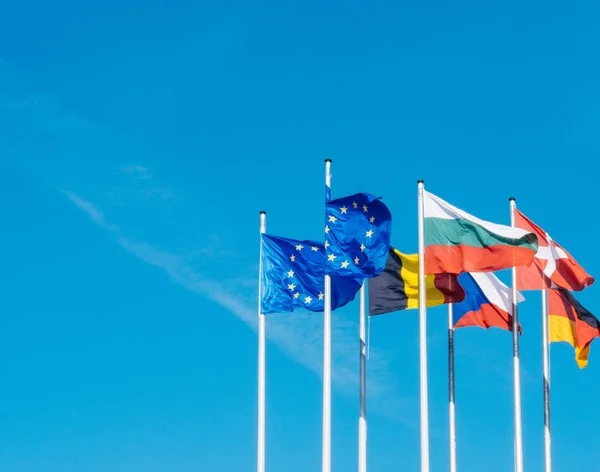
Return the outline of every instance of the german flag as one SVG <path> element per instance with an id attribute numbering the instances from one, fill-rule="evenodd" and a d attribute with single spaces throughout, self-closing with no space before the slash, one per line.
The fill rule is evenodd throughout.
<path id="1" fill-rule="evenodd" d="M 378 315 L 400 310 L 419 308 L 419 258 L 418 254 L 407 255 L 400 252 L 391 246 L 384 271 L 378 276 L 368 280 L 369 305 L 369 316 Z M 455 274 L 426 275 L 426 292 L 427 306 L 431 307 L 449 303 L 461 302 L 465 297 L 465 292 L 458 282 Z"/>
<path id="2" fill-rule="evenodd" d="M 569 291 L 562 289 L 549 289 L 548 294 L 549 324 L 549 332 L 550 342 L 569 342 L 575 349 L 575 354 L 576 360 L 580 368 L 587 367 L 590 345 L 594 338 L 600 337 L 600 321 L 579 303 Z"/>

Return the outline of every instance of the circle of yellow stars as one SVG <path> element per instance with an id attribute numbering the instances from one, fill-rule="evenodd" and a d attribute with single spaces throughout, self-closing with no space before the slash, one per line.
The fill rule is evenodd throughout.
<path id="1" fill-rule="evenodd" d="M 296 291 L 297 286 L 293 282 L 292 280 L 287 285 L 288 290 L 294 295 L 292 295 L 295 300 L 299 300 L 303 299 L 306 305 L 310 305 L 314 299 L 310 296 L 310 294 L 305 297 L 303 297 L 299 291 Z M 295 273 L 291 268 L 287 273 L 287 278 L 290 279 L 294 279 Z M 305 248 L 301 243 L 295 246 L 296 251 L 300 252 Z M 296 262 L 296 254 L 292 254 L 288 257 L 292 263 Z M 318 252 L 320 248 L 317 246 L 311 246 L 311 251 Z M 321 291 L 318 295 L 318 299 L 321 300 L 324 298 L 324 294 Z"/>
<path id="2" fill-rule="evenodd" d="M 362 209 L 362 213 L 367 213 L 369 223 L 375 224 L 376 217 L 372 215 L 368 217 L 368 212 L 369 210 L 368 205 L 364 204 L 361 206 L 356 201 L 352 201 L 352 209 L 360 211 Z M 334 215 L 330 215 L 326 226 L 325 227 L 325 233 L 328 235 L 331 229 L 329 225 L 334 224 L 339 220 Z M 372 239 L 374 234 L 374 230 L 370 229 L 365 232 L 365 243 Z M 330 262 L 334 262 L 338 256 L 332 253 L 327 255 L 328 261 Z M 346 268 L 350 265 L 350 261 L 346 260 L 340 262 L 340 268 Z M 361 261 L 360 255 L 355 255 L 354 260 L 353 258 L 354 265 L 359 265 Z M 340 208 L 341 214 L 348 214 L 349 208 L 344 205 Z M 360 247 L 361 253 L 363 253 L 367 247 L 363 242 Z M 325 249 L 329 248 L 330 244 L 327 240 L 325 243 Z"/>

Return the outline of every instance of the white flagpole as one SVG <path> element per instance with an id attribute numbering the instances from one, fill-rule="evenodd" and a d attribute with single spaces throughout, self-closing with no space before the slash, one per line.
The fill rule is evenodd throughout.
<path id="1" fill-rule="evenodd" d="M 514 434 L 515 472 L 523 472 L 523 455 L 522 432 L 521 392 L 520 377 L 519 335 L 518 310 L 517 275 L 516 267 L 512 267 L 512 323 L 513 345 L 513 371 L 514 393 L 514 425 L 515 429 Z M 516 202 L 515 198 L 510 198 L 511 227 L 515 227 L 515 216 Z"/>
<path id="2" fill-rule="evenodd" d="M 331 280 L 329 275 L 325 275 L 324 280 L 324 340 L 323 373 L 323 397 L 322 440 L 322 472 L 331 472 Z M 327 193 L 329 194 L 331 179 L 330 169 L 331 163 L 331 159 L 325 159 L 326 173 L 326 183 Z"/>
<path id="3" fill-rule="evenodd" d="M 549 340 L 548 317 L 548 293 L 547 289 L 542 289 L 542 309 L 543 361 L 543 377 L 544 399 L 544 440 L 545 462 L 545 472 L 552 472 L 551 446 L 550 410 L 550 377 Z"/>
<path id="4" fill-rule="evenodd" d="M 358 472 L 367 472 L 367 424 L 366 401 L 366 298 L 365 289 L 366 283 L 364 280 L 360 292 L 360 320 L 359 324 L 360 350 L 360 405 L 359 428 L 359 437 Z"/>
<path id="5" fill-rule="evenodd" d="M 428 387 L 427 364 L 427 338 L 426 334 L 427 322 L 426 306 L 425 257 L 424 222 L 424 180 L 418 180 L 418 223 L 419 269 L 419 301 L 420 323 L 420 403 L 421 435 L 421 472 L 429 472 L 429 432 L 428 409 Z"/>
<path id="6" fill-rule="evenodd" d="M 450 472 L 457 472 L 456 455 L 456 431 L 455 408 L 455 389 L 454 366 L 454 334 L 453 311 L 453 306 L 451 302 L 448 306 L 448 349 L 449 371 L 449 438 L 450 460 Z"/>
<path id="7" fill-rule="evenodd" d="M 257 452 L 257 472 L 265 472 L 265 409 L 266 403 L 265 398 L 265 339 L 266 333 L 265 316 L 261 311 L 262 279 L 262 241 L 261 239 L 259 269 L 258 311 L 258 429 Z M 266 233 L 266 211 L 260 211 L 260 234 Z"/>

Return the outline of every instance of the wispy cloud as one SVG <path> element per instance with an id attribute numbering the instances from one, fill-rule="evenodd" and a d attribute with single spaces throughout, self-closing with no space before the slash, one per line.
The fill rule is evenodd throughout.
<path id="1" fill-rule="evenodd" d="M 231 312 L 241 320 L 256 329 L 257 319 L 255 296 L 251 290 L 237 290 L 233 294 L 230 286 L 253 286 L 257 283 L 253 280 L 236 281 L 235 285 L 229 280 L 218 281 L 208 279 L 192 267 L 188 257 L 159 249 L 148 243 L 134 240 L 127 237 L 119 227 L 108 222 L 102 211 L 89 201 L 72 192 L 64 191 L 67 198 L 96 224 L 113 235 L 120 246 L 145 263 L 163 269 L 172 281 L 191 291 L 211 300 Z M 268 338 L 296 361 L 320 375 L 322 371 L 322 317 L 307 313 L 295 313 L 291 315 L 270 316 L 268 322 Z M 356 394 L 358 387 L 358 328 L 357 323 L 334 314 L 332 338 L 332 380 L 336 388 L 342 393 L 351 395 Z M 399 396 L 394 382 L 388 372 L 387 358 L 386 353 L 372 348 L 369 366 L 369 394 L 375 406 L 374 410 L 386 416 L 405 421 L 403 412 L 408 406 L 408 400 Z"/>

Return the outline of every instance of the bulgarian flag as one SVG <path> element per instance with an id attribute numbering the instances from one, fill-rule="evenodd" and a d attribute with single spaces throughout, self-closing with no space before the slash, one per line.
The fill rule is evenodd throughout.
<path id="1" fill-rule="evenodd" d="M 531 267 L 521 267 L 517 269 L 517 286 L 519 290 L 540 290 L 546 288 L 560 288 L 575 291 L 580 291 L 594 283 L 594 280 L 574 258 L 548 235 L 545 231 L 530 220 L 521 212 L 515 209 L 515 222 L 517 227 L 533 232 L 538 237 L 539 247 Z"/>
<path id="2" fill-rule="evenodd" d="M 527 266 L 532 263 L 538 248 L 537 236 L 529 230 L 486 222 L 455 207 L 429 192 L 424 191 L 425 270 L 426 274 L 477 272 L 491 272 L 518 266 Z"/>

